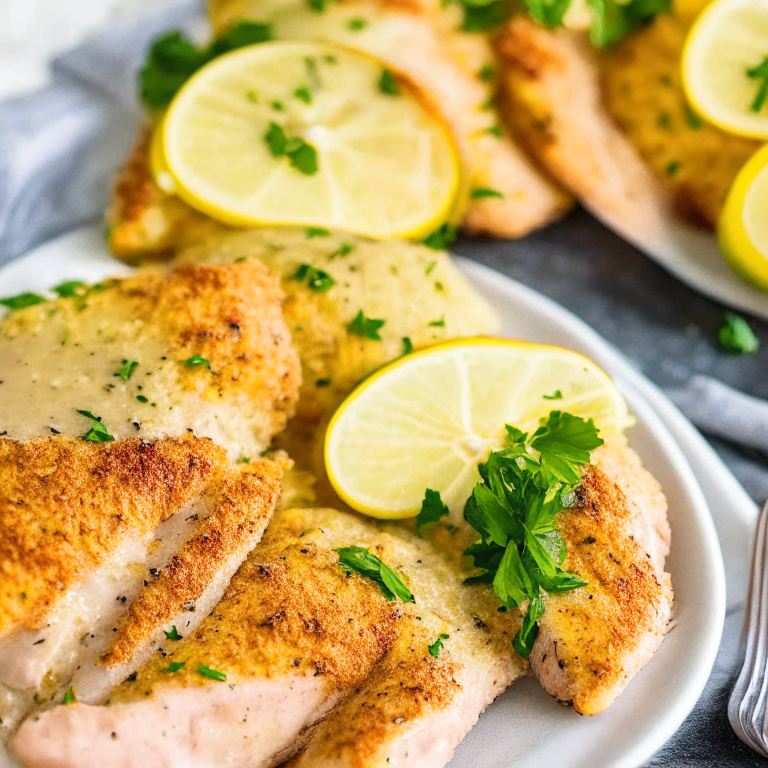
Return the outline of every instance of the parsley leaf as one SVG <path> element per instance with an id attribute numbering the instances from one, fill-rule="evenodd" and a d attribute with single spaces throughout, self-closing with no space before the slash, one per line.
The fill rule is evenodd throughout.
<path id="1" fill-rule="evenodd" d="M 445 321 L 443 316 L 441 319 L 434 321 L 429 322 L 428 325 L 432 327 L 445 327 Z"/>
<path id="2" fill-rule="evenodd" d="M 760 112 L 768 99 L 768 56 L 766 56 L 761 63 L 751 68 L 747 69 L 746 73 L 749 78 L 759 80 L 759 85 L 758 90 L 750 108 L 754 112 Z"/>
<path id="3" fill-rule="evenodd" d="M 411 353 L 414 349 L 412 341 L 409 337 L 402 337 L 403 347 L 403 355 L 407 355 Z"/>
<path id="4" fill-rule="evenodd" d="M 593 44 L 598 47 L 603 47 L 613 44 L 637 28 L 647 23 L 657 14 L 667 12 L 671 5 L 671 0 L 629 0 L 629 2 L 619 2 L 619 0 L 587 0 L 593 11 L 594 18 L 590 33 L 590 38 Z"/>
<path id="5" fill-rule="evenodd" d="M 199 664 L 196 670 L 197 674 L 208 678 L 214 680 L 222 682 L 226 681 L 227 675 L 220 671 L 211 668 L 203 664 Z"/>
<path id="6" fill-rule="evenodd" d="M 603 443 L 593 422 L 555 409 L 531 436 L 507 424 L 507 447 L 490 454 L 487 462 L 478 467 L 482 481 L 476 485 L 465 506 L 464 517 L 482 538 L 464 552 L 481 572 L 467 579 L 466 583 L 484 583 L 492 587 L 504 606 L 509 609 L 527 604 L 522 627 L 513 642 L 515 649 L 524 657 L 529 656 L 538 632 L 538 620 L 544 612 L 543 592 L 558 593 L 584 586 L 586 582 L 577 575 L 561 570 L 566 554 L 565 544 L 555 524 L 556 514 L 567 505 L 573 491 L 580 480 L 580 467 L 589 462 L 590 452 Z"/>
<path id="7" fill-rule="evenodd" d="M 563 26 L 563 19 L 571 4 L 571 0 L 526 0 L 526 4 L 528 11 L 533 18 L 541 24 L 552 29 Z"/>
<path id="8" fill-rule="evenodd" d="M 551 395 L 542 395 L 543 399 L 552 400 L 558 400 L 564 398 L 560 389 L 558 389 Z"/>
<path id="9" fill-rule="evenodd" d="M 183 636 L 179 634 L 175 625 L 173 625 L 171 631 L 164 631 L 166 639 L 176 641 L 183 639 Z"/>
<path id="10" fill-rule="evenodd" d="M 333 260 L 338 257 L 344 257 L 350 254 L 356 248 L 355 244 L 351 243 L 343 243 L 339 248 L 329 255 L 329 260 Z"/>
<path id="11" fill-rule="evenodd" d="M 319 170 L 316 148 L 299 137 L 288 137 L 280 125 L 272 121 L 267 131 L 264 135 L 264 139 L 274 157 L 288 157 L 293 167 L 305 175 L 313 175 Z"/>
<path id="12" fill-rule="evenodd" d="M 473 189 L 470 194 L 471 199 L 498 198 L 502 198 L 504 197 L 503 193 L 491 188 L 484 188 L 482 187 Z"/>
<path id="13" fill-rule="evenodd" d="M 145 64 L 140 73 L 140 91 L 141 97 L 146 106 L 155 110 L 165 108 L 184 83 L 199 69 L 212 59 L 222 54 L 243 46 L 267 41 L 272 37 L 270 25 L 246 21 L 239 21 L 227 29 L 206 48 L 199 48 L 179 30 L 168 32 L 153 41 Z"/>
<path id="14" fill-rule="evenodd" d="M 425 496 L 421 508 L 416 520 L 418 529 L 425 525 L 436 522 L 449 513 L 449 508 L 443 503 L 439 492 L 431 489 L 426 489 Z"/>
<path id="15" fill-rule="evenodd" d="M 248 457 L 243 456 L 239 458 L 238 458 L 236 462 L 237 464 L 241 463 L 246 464 L 250 463 L 250 458 Z"/>
<path id="16" fill-rule="evenodd" d="M 85 433 L 81 435 L 81 439 L 93 442 L 110 442 L 115 439 L 101 422 L 101 418 L 95 416 L 90 412 L 86 410 L 77 410 L 78 413 L 91 420 L 92 424 L 91 428 Z"/>
<path id="17" fill-rule="evenodd" d="M 70 298 L 79 295 L 84 291 L 79 290 L 87 287 L 84 282 L 74 280 L 64 282 L 50 289 L 61 298 Z"/>
<path id="18" fill-rule="evenodd" d="M 0 306 L 8 307 L 12 311 L 18 310 L 48 301 L 44 297 L 34 293 L 27 292 L 13 296 L 0 299 Z"/>
<path id="19" fill-rule="evenodd" d="M 760 342 L 747 322 L 739 316 L 731 312 L 724 312 L 724 324 L 719 331 L 719 341 L 722 348 L 728 351 L 745 354 L 754 354 L 759 350 Z"/>
<path id="20" fill-rule="evenodd" d="M 76 702 L 76 698 L 73 690 L 71 687 L 67 689 L 61 702 L 62 705 L 67 705 Z"/>
<path id="21" fill-rule="evenodd" d="M 368 21 L 364 18 L 353 18 L 348 21 L 347 26 L 349 30 L 354 31 L 359 31 L 363 29 L 368 25 Z"/>
<path id="22" fill-rule="evenodd" d="M 386 95 L 395 96 L 400 95 L 400 89 L 394 76 L 390 70 L 384 69 L 379 80 L 378 86 L 380 91 Z"/>
<path id="23" fill-rule="evenodd" d="M 347 327 L 349 332 L 356 335 L 373 340 L 381 341 L 381 337 L 378 332 L 386 321 L 382 319 L 377 319 L 367 318 L 364 314 L 361 309 Z"/>
<path id="24" fill-rule="evenodd" d="M 445 222 L 438 229 L 431 233 L 422 241 L 424 245 L 436 250 L 444 250 L 456 241 L 458 234 L 458 227 Z"/>
<path id="25" fill-rule="evenodd" d="M 325 228 L 319 227 L 308 227 L 306 231 L 306 236 L 308 240 L 315 237 L 325 237 L 330 236 L 331 232 Z"/>
<path id="26" fill-rule="evenodd" d="M 300 265 L 293 278 L 300 282 L 306 282 L 310 289 L 317 292 L 323 292 L 328 290 L 337 283 L 328 273 L 305 263 Z"/>
<path id="27" fill-rule="evenodd" d="M 387 600 L 391 601 L 396 597 L 405 602 L 415 602 L 414 596 L 400 577 L 396 574 L 377 557 L 365 548 L 352 546 L 334 550 L 339 556 L 339 564 L 348 576 L 353 572 L 371 579 L 376 582 Z"/>
<path id="28" fill-rule="evenodd" d="M 300 86 L 294 90 L 294 97 L 302 101 L 306 104 L 311 104 L 312 100 L 312 95 L 310 89 L 306 86 Z"/>
<path id="29" fill-rule="evenodd" d="M 133 361 L 123 360 L 123 365 L 114 375 L 120 377 L 124 382 L 128 381 L 139 364 L 139 361 Z"/>
<path id="30" fill-rule="evenodd" d="M 160 671 L 166 673 L 174 673 L 181 670 L 186 666 L 186 662 L 170 662 L 168 667 Z"/>
<path id="31" fill-rule="evenodd" d="M 433 644 L 428 645 L 428 651 L 433 657 L 437 658 L 441 649 L 443 649 L 443 640 L 449 639 L 449 635 L 445 633 L 441 633 Z"/>
<path id="32" fill-rule="evenodd" d="M 188 366 L 197 366 L 202 365 L 206 367 L 210 370 L 210 362 L 198 354 L 196 354 L 191 357 L 181 362 Z"/>

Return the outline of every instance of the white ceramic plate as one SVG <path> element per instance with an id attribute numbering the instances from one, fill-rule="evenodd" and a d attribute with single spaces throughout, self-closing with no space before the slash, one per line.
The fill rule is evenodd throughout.
<path id="1" fill-rule="evenodd" d="M 709 498 L 716 504 L 721 524 L 729 531 L 728 556 L 748 558 L 748 542 L 755 515 L 754 506 L 698 434 L 663 395 L 635 371 L 593 331 L 557 304 L 497 273 L 465 259 L 458 262 L 470 282 L 497 308 L 503 320 L 503 335 L 572 347 L 593 358 L 613 376 L 638 419 L 629 438 L 648 469 L 660 480 L 669 501 L 673 543 L 668 565 L 675 590 L 675 626 L 654 658 L 608 711 L 594 718 L 585 718 L 557 704 L 531 679 L 520 680 L 491 706 L 459 748 L 450 768 L 503 768 L 558 764 L 558 768 L 629 768 L 644 763 L 674 732 L 696 702 L 710 673 L 719 643 L 726 604 L 725 579 L 718 538 L 704 493 L 690 462 L 707 482 Z M 101 233 L 93 227 L 67 235 L 42 247 L 0 271 L 0 295 L 47 288 L 67 279 L 94 281 L 131 270 L 107 256 Z M 738 601 L 741 596 L 737 589 L 732 599 Z"/>

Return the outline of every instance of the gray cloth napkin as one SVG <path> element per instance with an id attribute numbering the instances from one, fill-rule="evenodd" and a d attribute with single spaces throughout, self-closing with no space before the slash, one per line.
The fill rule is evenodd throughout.
<path id="1" fill-rule="evenodd" d="M 665 388 L 676 404 L 711 440 L 716 449 L 759 504 L 768 499 L 768 364 L 768 325 L 757 320 L 752 323 L 764 347 L 756 356 L 734 356 L 721 352 L 715 342 L 723 308 L 688 289 L 581 211 L 566 220 L 519 242 L 461 240 L 455 249 L 547 294 L 579 315 L 619 348 L 650 378 Z M 196 2 L 133 27 L 108 32 L 53 62 L 51 85 L 36 94 L 0 102 L 0 266 L 42 242 L 79 225 L 99 220 L 106 206 L 113 177 L 129 151 L 141 118 L 136 99 L 136 75 L 150 40 L 166 29 L 183 27 L 194 33 L 201 26 L 201 4 Z M 717 766 L 727 768 L 768 764 L 739 742 L 728 725 L 724 707 L 737 667 L 741 610 L 735 610 L 727 618 L 723 642 L 713 674 L 699 703 L 677 734 L 651 762 L 650 766 Z"/>

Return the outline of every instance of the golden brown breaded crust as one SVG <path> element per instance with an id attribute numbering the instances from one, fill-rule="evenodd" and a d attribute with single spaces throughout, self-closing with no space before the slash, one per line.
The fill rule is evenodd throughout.
<path id="1" fill-rule="evenodd" d="M 111 666 L 129 660 L 147 637 L 182 612 L 186 603 L 195 603 L 212 582 L 220 568 L 241 549 L 243 539 L 250 539 L 264 531 L 278 502 L 284 462 L 263 459 L 250 464 L 242 464 L 228 472 L 211 492 L 215 498 L 215 508 L 200 526 L 195 536 L 191 538 L 163 569 L 158 578 L 144 588 L 121 621 L 115 640 L 98 662 L 105 666 Z"/>
<path id="2" fill-rule="evenodd" d="M 569 550 L 563 567 L 587 580 L 589 585 L 567 593 L 546 595 L 546 611 L 540 622 L 540 632 L 531 655 L 532 669 L 547 691 L 583 714 L 597 714 L 611 703 L 631 677 L 648 660 L 660 643 L 668 621 L 671 593 L 667 575 L 655 572 L 650 555 L 633 539 L 631 523 L 635 513 L 621 489 L 598 468 L 592 466 L 585 469 L 583 480 L 577 491 L 578 504 L 559 513 L 558 526 Z"/>
<path id="3" fill-rule="evenodd" d="M 179 198 L 166 193 L 158 187 L 152 175 L 149 162 L 150 128 L 145 126 L 141 130 L 136 143 L 126 164 L 120 172 L 113 189 L 111 204 L 106 214 L 108 247 L 115 256 L 129 262 L 138 262 L 144 259 L 169 257 L 177 248 L 186 246 L 213 234 L 226 230 L 226 226 L 196 211 Z"/>
<path id="4" fill-rule="evenodd" d="M 138 439 L 100 444 L 60 437 L 21 442 L 0 438 L 0 636 L 13 628 L 39 629 L 52 605 L 89 570 L 99 565 L 127 534 L 144 535 L 200 494 L 215 475 L 221 473 L 226 463 L 226 453 L 207 439 L 181 438 L 148 443 Z"/>
<path id="5" fill-rule="evenodd" d="M 663 187 L 610 116 L 604 103 L 596 54 L 582 34 L 564 30 L 552 31 L 523 16 L 514 16 L 495 38 L 501 69 L 500 76 L 503 89 L 502 114 L 533 155 L 552 176 L 598 216 L 627 236 L 640 241 L 661 229 L 664 213 L 670 207 Z"/>
<path id="6" fill-rule="evenodd" d="M 305 524 L 301 509 L 279 513 L 268 528 L 262 540 L 233 578 L 222 600 L 194 633 L 175 644 L 165 658 L 156 658 L 140 671 L 136 682 L 125 682 L 111 700 L 124 701 L 144 697 L 157 686 L 203 684 L 207 679 L 195 673 L 199 663 L 223 672 L 232 680 L 296 674 L 322 676 L 329 688 L 360 684 L 392 645 L 400 610 L 397 602 L 388 602 L 376 584 L 355 574 L 346 577 L 333 550 L 302 538 Z M 172 662 L 185 662 L 184 668 L 173 676 L 162 672 Z"/>
<path id="7" fill-rule="evenodd" d="M 651 25 L 634 33 L 601 59 L 606 106 L 642 157 L 672 191 L 677 212 L 690 223 L 715 229 L 727 192 L 738 171 L 762 143 L 730 134 L 696 116 L 688 105 L 683 88 L 680 63 L 686 36 L 695 16 L 691 8 L 681 8 L 678 1 L 670 13 L 659 15 Z M 709 2 L 696 0 L 694 4 L 703 8 Z"/>

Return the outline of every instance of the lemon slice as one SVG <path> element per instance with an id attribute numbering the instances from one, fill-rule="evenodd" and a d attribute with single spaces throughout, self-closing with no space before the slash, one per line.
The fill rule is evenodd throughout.
<path id="1" fill-rule="evenodd" d="M 479 477 L 477 465 L 486 460 L 491 450 L 502 447 L 507 422 L 525 431 L 535 430 L 552 409 L 562 410 L 586 418 L 593 418 L 602 432 L 622 430 L 632 423 L 625 402 L 607 375 L 587 358 L 566 349 L 501 339 L 468 339 L 442 344 L 404 357 L 371 376 L 346 399 L 332 419 L 325 441 L 326 471 L 335 490 L 354 509 L 379 518 L 402 518 L 417 515 L 427 487 L 438 491 L 452 511 L 461 510 Z"/>
<path id="2" fill-rule="evenodd" d="M 733 269 L 748 281 L 768 292 L 768 144 L 756 152 L 740 171 L 730 189 L 718 225 L 718 237 L 721 250 Z"/>
<path id="3" fill-rule="evenodd" d="M 701 13 L 689 33 L 683 52 L 682 65 L 683 84 L 690 103 L 701 116 L 724 130 L 740 135 L 755 138 L 768 138 L 768 100 L 756 112 L 753 108 L 764 79 L 752 70 L 760 68 L 768 54 L 768 0 L 716 0 Z"/>
<path id="4" fill-rule="evenodd" d="M 191 78 L 173 100 L 164 121 L 162 143 L 165 162 L 176 183 L 177 194 L 198 209 L 231 225 L 300 224 L 342 229 L 377 238 L 423 236 L 434 230 L 449 216 L 459 184 L 459 164 L 451 135 L 442 120 L 425 106 L 407 81 L 370 56 L 341 46 L 317 42 L 276 41 L 243 48 L 214 60 Z"/>

